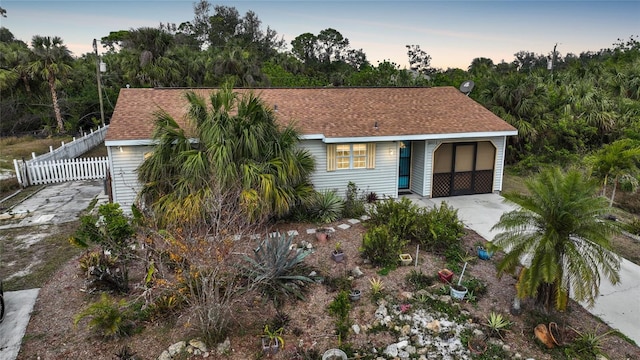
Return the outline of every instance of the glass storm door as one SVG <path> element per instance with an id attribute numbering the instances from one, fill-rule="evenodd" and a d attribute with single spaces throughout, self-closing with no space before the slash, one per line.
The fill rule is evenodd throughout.
<path id="1" fill-rule="evenodd" d="M 400 141 L 399 158 L 398 188 L 400 190 L 408 190 L 410 183 L 410 169 L 411 149 L 411 145 L 409 141 Z"/>

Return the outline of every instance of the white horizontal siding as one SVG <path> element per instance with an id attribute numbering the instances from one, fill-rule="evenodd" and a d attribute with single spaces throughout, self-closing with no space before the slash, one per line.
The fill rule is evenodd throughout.
<path id="1" fill-rule="evenodd" d="M 494 173 L 493 192 L 498 193 L 502 191 L 503 176 L 504 166 L 504 162 L 506 154 L 506 137 L 505 136 L 501 137 L 490 138 L 492 142 L 496 148 L 496 152 L 494 168 Z"/>
<path id="2" fill-rule="evenodd" d="M 375 169 L 359 169 L 339 170 L 327 172 L 326 144 L 319 140 L 305 140 L 301 142 L 301 147 L 308 149 L 314 158 L 316 167 L 311 177 L 315 190 L 319 191 L 335 189 L 339 195 L 344 196 L 349 182 L 354 182 L 363 192 L 374 192 L 381 198 L 386 196 L 396 198 L 397 196 L 397 173 L 398 169 L 397 154 L 397 143 L 393 142 L 382 142 L 376 143 L 376 160 Z"/>
<path id="3" fill-rule="evenodd" d="M 119 203 L 125 213 L 131 214 L 131 205 L 133 205 L 141 188 L 141 184 L 137 180 L 138 175 L 137 170 L 144 160 L 144 154 L 153 150 L 153 146 L 123 146 L 121 147 L 108 147 L 112 163 L 110 168 L 112 183 L 112 188 L 113 202 Z"/>
<path id="4" fill-rule="evenodd" d="M 433 162 L 435 150 L 442 141 L 427 140 L 425 148 L 425 180 L 423 196 L 431 198 L 432 191 L 433 175 Z"/>

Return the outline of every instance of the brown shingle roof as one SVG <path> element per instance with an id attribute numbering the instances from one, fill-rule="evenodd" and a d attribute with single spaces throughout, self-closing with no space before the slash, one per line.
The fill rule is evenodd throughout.
<path id="1" fill-rule="evenodd" d="M 271 107 L 277 106 L 277 119 L 284 124 L 295 120 L 302 135 L 322 134 L 326 137 L 362 137 L 465 133 L 477 133 L 515 131 L 513 127 L 454 87 L 439 87 L 435 88 L 323 88 L 233 89 L 237 92 L 252 91 Z M 161 109 L 172 115 L 178 122 L 183 124 L 187 106 L 184 94 L 187 89 L 121 89 L 106 137 L 106 141 L 125 140 L 150 140 L 153 130 L 154 113 Z M 196 89 L 198 93 L 207 98 L 214 89 Z M 377 121 L 378 129 L 373 128 Z"/>

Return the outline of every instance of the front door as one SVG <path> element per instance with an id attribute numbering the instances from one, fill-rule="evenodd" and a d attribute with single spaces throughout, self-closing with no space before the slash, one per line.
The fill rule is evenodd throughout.
<path id="1" fill-rule="evenodd" d="M 451 196 L 474 194 L 473 173 L 475 167 L 475 163 L 477 144 L 475 143 L 453 143 L 453 151 L 452 162 L 453 173 L 451 177 Z"/>
<path id="2" fill-rule="evenodd" d="M 405 191 L 409 190 L 410 182 L 410 172 L 411 150 L 411 142 L 407 141 L 400 142 L 399 157 L 398 187 L 398 191 Z"/>

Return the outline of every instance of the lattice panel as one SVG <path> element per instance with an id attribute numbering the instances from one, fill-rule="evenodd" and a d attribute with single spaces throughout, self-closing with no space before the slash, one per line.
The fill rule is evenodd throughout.
<path id="1" fill-rule="evenodd" d="M 450 195 L 450 187 L 451 173 L 437 173 L 433 175 L 433 182 L 432 197 L 446 197 Z"/>
<path id="2" fill-rule="evenodd" d="M 461 190 L 466 190 L 471 191 L 472 187 L 472 172 L 459 172 L 454 174 L 454 180 L 453 189 L 454 193 Z"/>
<path id="3" fill-rule="evenodd" d="M 491 193 L 493 185 L 493 170 L 484 170 L 480 171 L 475 171 L 475 184 L 474 193 L 478 194 L 483 193 Z"/>

